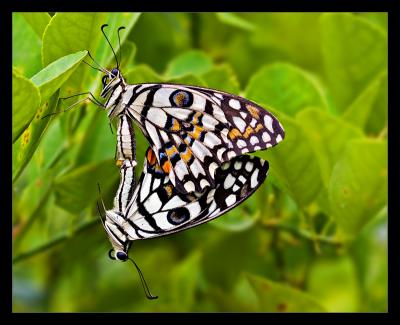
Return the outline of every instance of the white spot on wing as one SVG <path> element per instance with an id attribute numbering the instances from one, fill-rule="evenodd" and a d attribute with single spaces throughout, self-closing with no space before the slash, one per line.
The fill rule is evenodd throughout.
<path id="1" fill-rule="evenodd" d="M 187 203 L 182 200 L 181 200 L 179 196 L 175 195 L 168 201 L 162 209 L 162 211 L 170 210 L 175 208 L 185 206 L 186 204 Z"/>
<path id="2" fill-rule="evenodd" d="M 234 168 L 237 170 L 241 169 L 242 165 L 242 162 L 240 161 L 236 161 L 234 164 Z"/>
<path id="3" fill-rule="evenodd" d="M 276 137 L 276 141 L 277 143 L 281 141 L 282 141 L 282 136 L 280 134 Z"/>
<path id="4" fill-rule="evenodd" d="M 203 142 L 210 148 L 214 148 L 214 146 L 221 144 L 221 140 L 213 133 L 211 132 L 207 132 L 204 138 L 204 140 Z"/>
<path id="5" fill-rule="evenodd" d="M 239 101 L 236 99 L 230 99 L 229 102 L 229 106 L 235 109 L 239 110 L 241 106 Z"/>
<path id="6" fill-rule="evenodd" d="M 237 142 L 237 146 L 240 148 L 243 148 L 247 146 L 245 145 L 247 145 L 245 141 L 241 139 L 240 138 Z"/>
<path id="7" fill-rule="evenodd" d="M 225 179 L 224 184 L 224 189 L 228 189 L 232 187 L 235 182 L 236 179 L 233 177 L 231 173 L 229 173 Z"/>
<path id="8" fill-rule="evenodd" d="M 236 200 L 236 196 L 233 194 L 229 195 L 226 199 L 226 203 L 228 207 L 233 205 L 234 203 L 235 205 Z"/>
<path id="9" fill-rule="evenodd" d="M 222 161 L 222 157 L 223 153 L 227 150 L 223 147 L 219 149 L 218 148 L 217 154 L 217 158 L 221 161 Z"/>
<path id="10" fill-rule="evenodd" d="M 256 187 L 258 183 L 257 179 L 258 177 L 259 169 L 256 169 L 253 173 L 251 177 L 251 182 L 250 184 L 251 188 L 255 188 Z"/>
<path id="11" fill-rule="evenodd" d="M 195 187 L 193 182 L 191 181 L 189 181 L 184 184 L 184 188 L 185 188 L 187 192 L 193 192 L 195 191 Z"/>
<path id="12" fill-rule="evenodd" d="M 144 206 L 146 209 L 150 214 L 155 213 L 159 211 L 162 205 L 162 203 L 160 199 L 157 194 L 158 193 L 154 193 L 144 202 Z"/>
<path id="13" fill-rule="evenodd" d="M 250 143 L 253 145 L 257 144 L 258 142 L 259 144 L 259 140 L 256 136 L 252 136 L 250 139 Z"/>
<path id="14" fill-rule="evenodd" d="M 268 132 L 264 132 L 262 135 L 262 138 L 264 142 L 270 142 L 271 138 Z"/>
<path id="15" fill-rule="evenodd" d="M 233 116 L 233 121 L 239 130 L 243 133 L 245 132 L 246 124 L 244 120 L 242 118 L 235 116 L 234 118 Z"/>
<path id="16" fill-rule="evenodd" d="M 245 166 L 246 171 L 251 172 L 253 168 L 254 164 L 253 162 L 248 161 Z"/>
<path id="17" fill-rule="evenodd" d="M 264 118 L 264 122 L 268 130 L 272 133 L 274 133 L 274 131 L 272 127 L 272 119 L 269 115 L 265 115 Z"/>
<path id="18" fill-rule="evenodd" d="M 167 116 L 165 112 L 162 110 L 158 108 L 151 107 L 148 112 L 147 115 L 147 119 L 148 119 L 161 128 L 164 128 L 167 120 Z"/>
<path id="19" fill-rule="evenodd" d="M 218 165 L 214 162 L 212 162 L 209 167 L 209 172 L 211 176 L 214 176 L 215 171 L 218 167 Z"/>
<path id="20" fill-rule="evenodd" d="M 218 99 L 223 99 L 223 98 L 222 94 L 218 93 L 214 93 L 214 96 L 220 98 Z"/>

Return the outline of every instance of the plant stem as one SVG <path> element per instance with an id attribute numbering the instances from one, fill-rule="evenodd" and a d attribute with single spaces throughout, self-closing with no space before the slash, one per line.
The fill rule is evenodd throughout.
<path id="1" fill-rule="evenodd" d="M 297 237 L 305 239 L 314 243 L 318 242 L 330 245 L 341 246 L 345 243 L 341 241 L 334 238 L 321 235 L 312 234 L 312 233 L 286 225 L 275 220 L 270 220 L 259 224 L 265 229 L 270 230 L 276 229 L 288 232 Z"/>

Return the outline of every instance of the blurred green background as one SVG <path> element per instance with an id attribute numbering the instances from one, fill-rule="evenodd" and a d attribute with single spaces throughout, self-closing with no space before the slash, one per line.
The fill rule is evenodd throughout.
<path id="1" fill-rule="evenodd" d="M 387 310 L 387 15 L 383 13 L 54 13 L 13 13 L 13 312 L 92 312 L 137 312 L 244 311 L 286 312 L 340 311 L 351 312 L 372 311 L 383 312 Z M 193 229 L 162 238 L 134 242 L 129 254 L 141 267 L 152 293 L 159 296 L 159 300 L 149 301 L 145 298 L 136 272 L 131 264 L 111 261 L 106 254 L 111 247 L 97 215 L 98 181 L 107 207 L 111 208 L 119 180 L 119 171 L 114 162 L 116 136 L 111 133 L 106 113 L 86 101 L 70 111 L 41 119 L 45 115 L 64 109 L 80 98 L 72 98 L 63 102 L 57 98 L 91 90 L 98 96 L 101 83 L 101 74 L 84 64 L 82 60 L 90 61 L 84 50 L 89 50 L 100 64 L 110 68 L 115 65 L 111 51 L 99 30 L 103 22 L 110 25 L 106 30 L 114 46 L 118 50 L 116 31 L 119 26 L 127 27 L 122 33 L 122 72 L 129 83 L 154 82 L 171 82 L 205 86 L 234 93 L 255 101 L 274 113 L 285 127 L 286 140 L 270 150 L 253 153 L 270 161 L 270 173 L 265 183 L 251 198 L 221 218 Z M 141 167 L 147 142 L 136 128 L 139 163 Z"/>

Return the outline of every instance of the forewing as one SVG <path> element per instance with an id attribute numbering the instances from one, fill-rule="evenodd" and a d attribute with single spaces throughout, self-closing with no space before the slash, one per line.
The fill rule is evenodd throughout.
<path id="1" fill-rule="evenodd" d="M 234 95 L 205 88 L 179 85 L 163 84 L 134 85 L 134 90 L 127 92 L 130 98 L 122 99 L 129 115 L 138 122 L 155 153 L 160 166 L 169 176 L 171 181 L 178 191 L 184 193 L 201 192 L 207 187 L 215 187 L 215 171 L 224 162 L 248 152 L 265 149 L 274 146 L 284 138 L 284 130 L 278 120 L 270 113 L 258 105 L 248 100 Z"/>

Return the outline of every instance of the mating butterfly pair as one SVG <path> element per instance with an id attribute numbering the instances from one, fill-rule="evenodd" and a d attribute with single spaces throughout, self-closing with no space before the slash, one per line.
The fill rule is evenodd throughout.
<path id="1" fill-rule="evenodd" d="M 284 128 L 273 115 L 255 103 L 238 96 L 208 88 L 173 84 L 127 84 L 120 71 L 117 57 L 103 29 L 107 25 L 102 25 L 102 31 L 112 49 L 118 66 L 110 71 L 103 68 L 97 69 L 104 73 L 102 80 L 103 87 L 100 96 L 107 99 L 105 105 L 101 104 L 92 97 L 91 101 L 107 110 L 109 119 L 118 118 L 117 139 L 117 163 L 120 167 L 120 184 L 114 200 L 114 209 L 107 210 L 103 224 L 115 251 L 113 259 L 128 260 L 128 252 L 132 241 L 165 235 L 191 228 L 220 216 L 245 200 L 261 185 L 266 178 L 269 166 L 268 162 L 256 157 L 245 155 L 247 153 L 270 148 L 284 139 Z M 135 154 L 135 140 L 131 120 L 136 122 L 150 144 L 145 156 L 144 168 L 137 187 L 135 187 L 134 169 L 136 165 Z"/>

